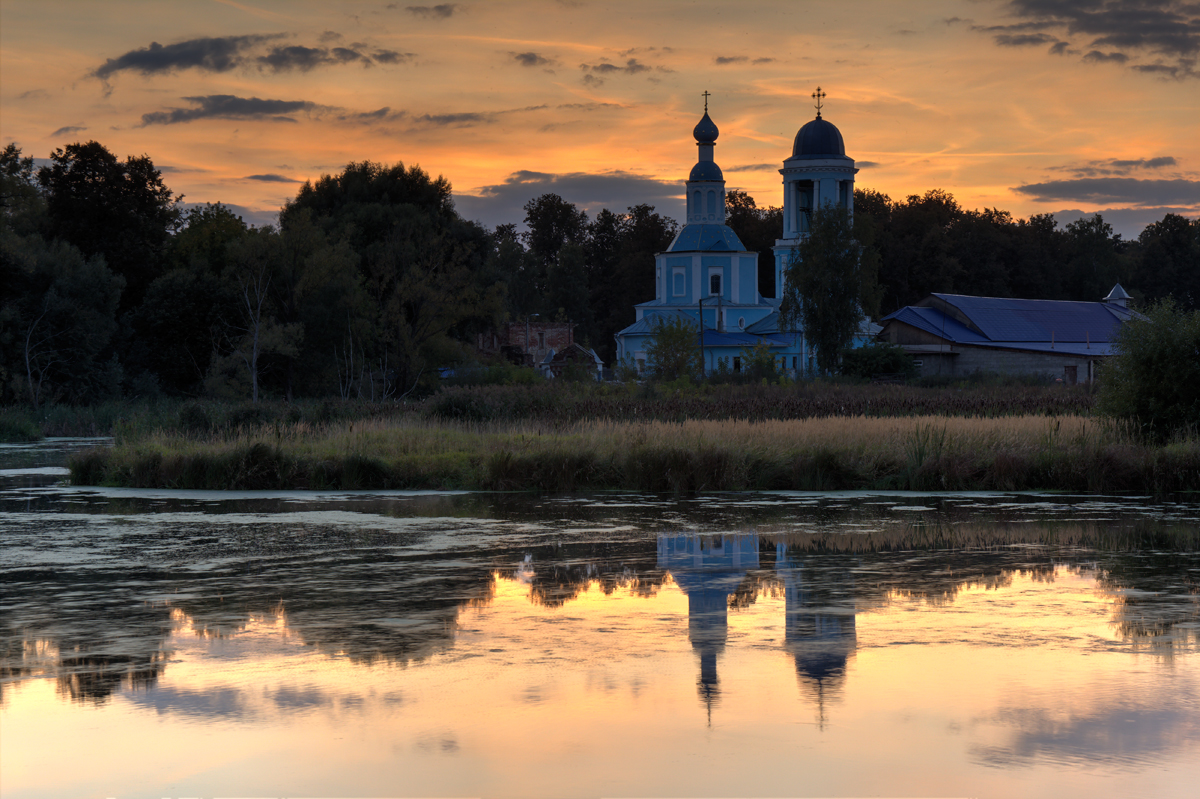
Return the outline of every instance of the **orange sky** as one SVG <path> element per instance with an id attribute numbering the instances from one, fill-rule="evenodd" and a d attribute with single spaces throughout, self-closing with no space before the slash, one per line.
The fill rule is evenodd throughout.
<path id="1" fill-rule="evenodd" d="M 858 184 L 899 197 L 937 187 L 949 190 L 968 208 L 999 207 L 1019 214 L 1100 209 L 1127 238 L 1167 210 L 1200 214 L 1200 12 L 1174 0 L 1147 11 L 1131 0 L 1097 0 L 1091 13 L 1059 12 L 1053 0 L 954 2 L 469 2 L 424 6 L 398 2 L 87 2 L 2 0 L 0 9 L 0 143 L 17 142 L 27 155 L 46 158 L 54 147 L 95 138 L 120 155 L 149 154 L 171 188 L 191 202 L 221 201 L 241 207 L 252 221 L 266 221 L 302 182 L 361 159 L 417 164 L 452 181 L 460 211 L 487 224 L 521 221 L 524 201 L 551 190 L 593 211 L 648 202 L 678 219 L 682 181 L 697 155 L 689 132 L 702 112 L 701 91 L 711 91 L 711 114 L 722 131 L 715 154 L 730 187 L 748 190 L 763 206 L 780 204 L 778 168 L 798 127 L 813 116 L 810 95 L 818 84 L 828 93 L 825 116 L 842 130 L 848 154 L 859 161 Z"/>

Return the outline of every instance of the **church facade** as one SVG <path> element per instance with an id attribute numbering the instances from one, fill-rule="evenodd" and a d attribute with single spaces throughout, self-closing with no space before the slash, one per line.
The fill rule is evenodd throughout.
<path id="1" fill-rule="evenodd" d="M 697 341 L 706 374 L 722 364 L 733 371 L 740 371 L 742 352 L 766 343 L 780 370 L 796 375 L 814 371 L 814 355 L 802 331 L 782 325 L 779 312 L 786 271 L 800 238 L 807 234 L 812 210 L 830 203 L 853 211 L 854 160 L 846 156 L 841 133 L 818 113 L 816 118 L 803 126 L 796 135 L 792 155 L 783 162 L 783 230 L 775 245 L 774 297 L 762 297 L 758 286 L 757 253 L 749 251 L 726 223 L 725 184 L 722 171 L 713 158 L 719 131 L 706 110 L 693 132 L 698 148 L 698 159 L 686 182 L 687 222 L 667 249 L 655 257 L 655 299 L 635 306 L 635 322 L 616 334 L 618 360 L 634 363 L 640 373 L 649 367 L 646 354 L 657 320 L 681 319 L 700 330 Z M 873 336 L 880 328 L 867 322 L 856 341 L 857 346 Z"/>

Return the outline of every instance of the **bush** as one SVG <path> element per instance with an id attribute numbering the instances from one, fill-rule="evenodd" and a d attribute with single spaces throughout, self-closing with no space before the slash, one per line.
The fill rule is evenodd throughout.
<path id="1" fill-rule="evenodd" d="M 886 374 L 890 375 L 902 374 L 906 380 L 917 376 L 918 370 L 913 359 L 899 346 L 884 342 L 873 342 L 859 348 L 843 349 L 841 360 L 841 373 L 846 376 L 869 379 L 876 375 Z"/>
<path id="2" fill-rule="evenodd" d="M 23 411 L 17 408 L 0 409 L 0 442 L 20 442 L 35 441 L 43 438 L 40 426 Z"/>
<path id="3" fill-rule="evenodd" d="M 652 328 L 653 338 L 649 340 L 646 346 L 647 361 L 655 380 L 672 381 L 684 377 L 697 378 L 702 370 L 696 326 L 692 321 L 679 317 L 666 318 L 659 316 L 654 319 Z"/>
<path id="4" fill-rule="evenodd" d="M 1101 413 L 1120 422 L 1145 439 L 1163 441 L 1180 432 L 1200 429 L 1200 311 L 1186 311 L 1178 307 L 1173 300 L 1167 299 L 1148 310 L 1143 318 L 1131 320 L 1122 326 L 1114 342 L 1116 354 L 1104 365 L 1100 374 L 1101 387 L 1097 407 Z"/>

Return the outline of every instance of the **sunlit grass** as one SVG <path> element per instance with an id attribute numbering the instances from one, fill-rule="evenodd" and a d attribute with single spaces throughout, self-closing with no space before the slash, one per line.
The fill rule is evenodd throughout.
<path id="1" fill-rule="evenodd" d="M 1139 443 L 1112 426 L 1088 417 L 1013 416 L 993 418 L 922 416 L 884 418 L 857 416 L 797 420 L 648 422 L 587 421 L 568 424 L 531 421 L 489 423 L 437 422 L 415 416 L 397 418 L 248 428 L 196 437 L 163 430 L 75 457 L 71 463 L 73 481 L 149 487 L 214 488 L 465 488 L 524 490 L 626 489 L 679 492 L 770 489 L 826 490 L 855 488 L 933 490 L 1036 489 L 1163 492 L 1200 489 L 1200 440 L 1183 438 L 1161 448 Z"/>

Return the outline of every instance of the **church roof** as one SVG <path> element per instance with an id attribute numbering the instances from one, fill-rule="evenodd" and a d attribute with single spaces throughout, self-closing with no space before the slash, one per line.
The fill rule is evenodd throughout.
<path id="1" fill-rule="evenodd" d="M 688 182 L 709 181 L 722 181 L 724 180 L 722 171 L 714 161 L 698 161 L 690 172 Z"/>
<path id="2" fill-rule="evenodd" d="M 694 129 L 693 134 L 698 143 L 711 143 L 715 142 L 719 135 L 719 131 L 706 110 L 703 117 L 697 124 Z"/>
<path id="3" fill-rule="evenodd" d="M 792 158 L 811 159 L 846 158 L 844 143 L 841 133 L 833 124 L 819 116 L 802 126 L 795 137 Z"/>
<path id="4" fill-rule="evenodd" d="M 746 248 L 731 228 L 726 225 L 716 224 L 689 224 L 682 228 L 665 252 L 692 252 L 699 251 L 722 252 L 745 252 Z"/>

